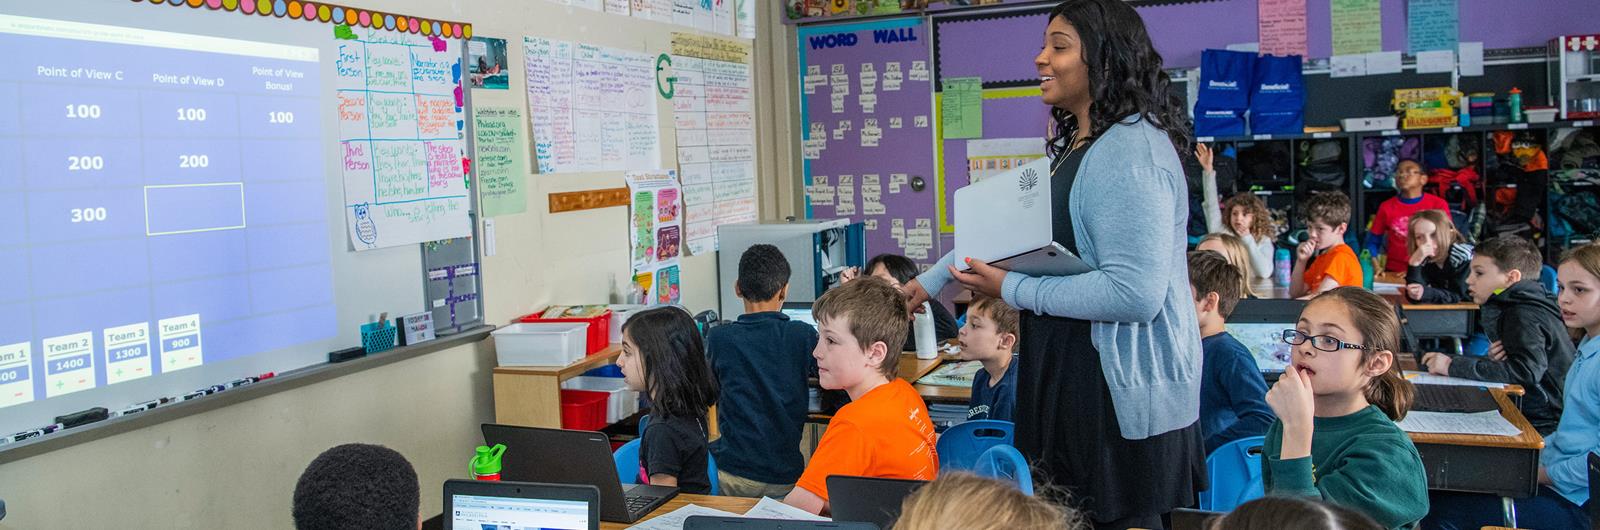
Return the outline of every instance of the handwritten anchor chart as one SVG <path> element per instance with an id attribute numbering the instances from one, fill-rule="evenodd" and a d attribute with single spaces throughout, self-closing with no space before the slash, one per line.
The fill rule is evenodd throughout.
<path id="1" fill-rule="evenodd" d="M 357 27 L 355 39 L 339 41 L 336 62 L 336 86 L 347 226 L 351 244 L 357 251 L 468 236 L 471 229 L 465 168 L 464 123 L 460 42 Z"/>
<path id="2" fill-rule="evenodd" d="M 593 45 L 525 36 L 524 45 L 530 121 L 539 173 L 640 170 L 661 168 L 655 89 L 654 59 L 646 54 Z"/>
<path id="3" fill-rule="evenodd" d="M 28 103 L 0 107 L 0 275 L 17 283 L 0 298 L 0 409 L 330 338 L 336 334 L 326 157 L 328 149 L 321 124 L 321 52 L 314 48 L 6 15 L 0 15 L 0 47 L 52 51 L 47 54 L 21 54 L 0 61 L 0 101 Z"/>

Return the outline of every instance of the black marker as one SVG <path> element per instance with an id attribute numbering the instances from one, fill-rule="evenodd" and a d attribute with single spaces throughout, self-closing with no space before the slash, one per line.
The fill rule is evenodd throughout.
<path id="1" fill-rule="evenodd" d="M 165 397 L 129 406 L 118 413 L 119 416 L 131 414 L 151 410 L 159 406 L 175 401 L 177 398 L 166 397 Z"/>

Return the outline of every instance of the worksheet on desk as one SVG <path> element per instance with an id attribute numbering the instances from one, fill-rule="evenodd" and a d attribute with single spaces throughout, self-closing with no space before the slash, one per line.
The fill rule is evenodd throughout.
<path id="1" fill-rule="evenodd" d="M 1417 411 L 1411 411 L 1397 425 L 1407 433 L 1461 434 L 1503 436 L 1517 436 L 1522 431 L 1509 422 L 1497 411 L 1492 411 L 1473 413 L 1448 413 Z"/>

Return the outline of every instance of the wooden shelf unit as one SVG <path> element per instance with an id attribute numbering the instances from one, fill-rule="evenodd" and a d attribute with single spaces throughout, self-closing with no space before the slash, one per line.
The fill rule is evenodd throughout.
<path id="1" fill-rule="evenodd" d="M 606 349 L 565 366 L 501 366 L 493 369 L 493 388 L 495 404 L 495 422 L 503 424 L 555 428 L 561 428 L 560 384 L 591 370 L 614 362 L 621 352 L 621 344 L 614 344 Z"/>

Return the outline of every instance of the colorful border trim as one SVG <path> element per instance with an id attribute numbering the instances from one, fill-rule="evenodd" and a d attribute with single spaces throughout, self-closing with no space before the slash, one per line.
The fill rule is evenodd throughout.
<path id="1" fill-rule="evenodd" d="M 467 23 L 427 19 L 302 0 L 130 0 L 134 2 L 146 2 L 152 5 L 187 6 L 191 8 L 204 8 L 245 14 L 275 17 L 389 30 L 448 38 L 470 39 L 473 34 L 472 25 Z"/>

